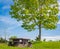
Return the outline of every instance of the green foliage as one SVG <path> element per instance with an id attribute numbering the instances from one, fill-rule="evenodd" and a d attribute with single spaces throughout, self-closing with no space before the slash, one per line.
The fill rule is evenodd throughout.
<path id="1" fill-rule="evenodd" d="M 39 35 L 38 38 L 37 36 L 35 40 L 38 41 L 39 41 Z"/>
<path id="2" fill-rule="evenodd" d="M 16 36 L 11 36 L 10 39 L 14 39 L 18 37 Z"/>
<path id="3" fill-rule="evenodd" d="M 43 39 L 44 43 L 46 40 L 47 39 Z"/>
<path id="4" fill-rule="evenodd" d="M 14 42 L 13 43 L 13 39 L 16 39 L 18 37 L 16 36 L 11 36 L 8 42 L 9 47 L 10 46 L 12 46 Z M 10 44 L 11 44 L 12 45 L 10 45 Z"/>
<path id="5" fill-rule="evenodd" d="M 8 41 L 2 38 L 0 38 L 0 43 L 4 43 Z"/>
<path id="6" fill-rule="evenodd" d="M 29 31 L 35 30 L 36 29 L 36 25 L 37 27 L 40 23 L 42 26 L 40 27 L 47 29 L 55 29 L 56 27 L 56 25 L 58 21 L 58 15 L 57 17 L 58 11 L 58 4 L 57 0 L 13 0 L 14 3 L 11 7 L 10 15 L 14 18 L 18 20 L 18 21 L 22 21 L 23 22 L 22 25 L 23 28 Z"/>

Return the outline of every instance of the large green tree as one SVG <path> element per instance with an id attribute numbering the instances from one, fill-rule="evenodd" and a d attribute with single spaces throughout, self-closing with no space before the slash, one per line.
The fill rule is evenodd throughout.
<path id="1" fill-rule="evenodd" d="M 22 21 L 23 22 L 22 25 L 23 28 L 29 31 L 35 30 L 36 28 L 37 26 L 39 30 L 39 38 L 41 41 L 41 28 L 50 29 L 55 29 L 56 27 L 56 25 L 58 21 L 58 15 L 57 17 L 58 11 L 58 4 L 57 0 L 13 0 L 14 4 L 10 6 L 12 7 L 11 8 L 10 12 L 11 16 L 19 21 Z"/>

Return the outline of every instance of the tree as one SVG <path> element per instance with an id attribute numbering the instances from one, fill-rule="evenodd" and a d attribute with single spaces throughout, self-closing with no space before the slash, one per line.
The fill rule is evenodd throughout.
<path id="1" fill-rule="evenodd" d="M 39 35 L 38 38 L 37 36 L 35 40 L 37 41 L 41 40 L 39 38 Z"/>
<path id="2" fill-rule="evenodd" d="M 57 18 L 58 10 L 58 4 L 57 0 L 13 0 L 14 4 L 12 5 L 11 6 L 10 14 L 12 17 L 13 18 L 17 19 L 17 21 L 22 21 L 23 22 L 22 25 L 23 28 L 29 31 L 35 30 L 37 25 L 38 28 L 39 30 L 39 38 L 41 41 L 41 28 L 50 29 L 51 29 L 51 30 L 56 28 L 56 25 L 58 21 L 58 16 Z"/>
<path id="3" fill-rule="evenodd" d="M 11 36 L 10 39 L 14 39 L 18 37 L 16 36 Z"/>
<path id="4" fill-rule="evenodd" d="M 0 38 L 0 43 L 6 43 L 8 41 L 6 40 L 1 37 Z"/>
<path id="5" fill-rule="evenodd" d="M 44 43 L 46 40 L 47 39 L 43 39 Z"/>

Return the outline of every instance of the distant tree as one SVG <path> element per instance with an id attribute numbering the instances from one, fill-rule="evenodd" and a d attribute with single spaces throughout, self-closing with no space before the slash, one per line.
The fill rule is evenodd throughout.
<path id="1" fill-rule="evenodd" d="M 46 41 L 46 39 L 43 39 L 43 41 Z"/>
<path id="2" fill-rule="evenodd" d="M 60 43 L 60 40 L 59 41 Z"/>
<path id="3" fill-rule="evenodd" d="M 0 39 L 0 43 L 4 43 L 8 41 L 6 40 L 1 37 Z"/>
<path id="4" fill-rule="evenodd" d="M 52 42 L 52 40 L 49 40 L 49 42 Z"/>
<path id="5" fill-rule="evenodd" d="M 34 40 L 29 40 L 28 42 L 34 43 Z"/>
<path id="6" fill-rule="evenodd" d="M 13 44 L 13 40 L 11 39 L 16 39 L 18 37 L 16 36 L 11 36 L 9 40 L 9 42 L 12 42 Z"/>
<path id="7" fill-rule="evenodd" d="M 57 18 L 58 10 L 58 0 L 13 0 L 14 3 L 11 7 L 10 16 L 11 14 L 12 18 L 14 18 L 18 20 L 18 21 L 22 21 L 23 22 L 22 25 L 23 28 L 29 31 L 35 30 L 37 25 L 38 28 L 39 30 L 39 40 L 41 40 L 41 28 L 50 29 L 51 29 L 51 30 L 56 28 L 56 25 L 58 21 L 58 16 Z"/>
<path id="8" fill-rule="evenodd" d="M 14 39 L 18 37 L 16 36 L 11 36 L 10 39 Z"/>
<path id="9" fill-rule="evenodd" d="M 39 36 L 37 36 L 35 40 L 38 41 L 39 41 Z"/>

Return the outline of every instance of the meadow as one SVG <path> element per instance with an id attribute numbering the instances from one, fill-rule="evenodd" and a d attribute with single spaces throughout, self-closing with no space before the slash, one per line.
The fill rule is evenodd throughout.
<path id="1" fill-rule="evenodd" d="M 9 46 L 6 44 L 1 44 L 0 42 L 0 49 L 60 49 L 60 42 L 34 42 L 32 45 L 32 47 L 22 47 L 24 48 L 20 47 L 15 47 Z"/>

